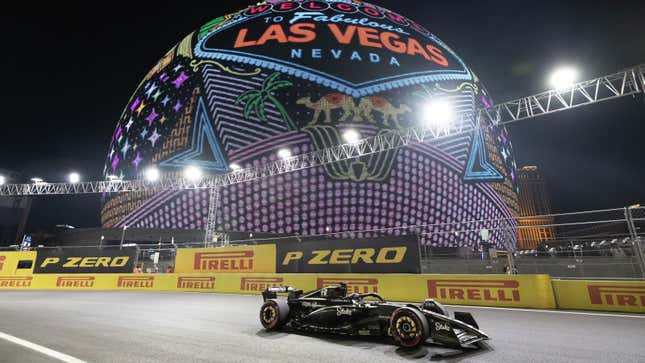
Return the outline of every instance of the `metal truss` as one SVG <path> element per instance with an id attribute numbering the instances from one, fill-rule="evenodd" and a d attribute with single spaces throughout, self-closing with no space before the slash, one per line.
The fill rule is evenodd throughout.
<path id="1" fill-rule="evenodd" d="M 254 167 L 238 170 L 224 174 L 206 177 L 198 181 L 191 181 L 181 178 L 163 178 L 154 182 L 142 180 L 81 182 L 76 184 L 63 183 L 6 184 L 0 186 L 0 196 L 56 195 L 75 194 L 138 192 L 155 192 L 168 190 L 217 189 L 223 186 L 247 182 L 304 169 L 356 158 L 405 146 L 414 143 L 451 136 L 472 131 L 486 120 L 498 125 L 502 125 L 539 116 L 553 113 L 620 97 L 642 93 L 645 88 L 645 64 L 592 80 L 578 83 L 567 90 L 549 91 L 500 104 L 487 109 L 479 109 L 476 114 L 468 113 L 461 114 L 447 127 L 415 127 L 396 130 L 384 130 L 379 135 L 350 144 L 343 144 Z"/>
<path id="2" fill-rule="evenodd" d="M 495 105 L 489 109 L 480 109 L 478 113 L 480 117 L 484 117 L 498 126 L 539 116 L 575 108 L 621 97 L 643 93 L 645 88 L 645 63 L 637 66 L 591 80 L 577 83 L 571 87 L 560 90 L 552 90 Z"/>
<path id="3" fill-rule="evenodd" d="M 206 222 L 205 235 L 205 244 L 209 245 L 215 242 L 215 240 L 217 233 L 217 216 L 216 216 L 220 200 L 220 191 L 218 187 L 209 189 L 209 207 L 208 214 Z"/>

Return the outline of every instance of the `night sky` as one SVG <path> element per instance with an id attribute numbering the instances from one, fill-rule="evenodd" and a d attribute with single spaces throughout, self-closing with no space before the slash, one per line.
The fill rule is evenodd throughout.
<path id="1" fill-rule="evenodd" d="M 108 146 L 115 124 L 131 94 L 141 79 L 164 53 L 191 31 L 213 18 L 246 6 L 252 1 L 172 2 L 151 1 L 109 2 L 102 8 L 91 2 L 65 1 L 45 5 L 25 4 L 0 14 L 0 27 L 4 50 L 0 62 L 1 76 L 2 137 L 0 141 L 0 168 L 20 171 L 29 177 L 38 176 L 50 181 L 61 181 L 71 169 L 80 172 L 86 180 L 100 180 Z M 547 90 L 548 71 L 562 64 L 576 65 L 580 70 L 582 79 L 592 78 L 645 62 L 645 3 L 641 1 L 435 1 L 373 0 L 375 4 L 390 8 L 421 23 L 454 49 L 475 70 L 497 102 Z M 539 165 L 547 181 L 554 210 L 558 212 L 620 207 L 637 202 L 645 202 L 645 137 L 645 101 L 640 97 L 623 99 L 517 123 L 509 127 L 519 165 Z M 99 225 L 99 196 L 36 198 L 29 225 L 31 229 L 59 224 L 90 227 Z"/>

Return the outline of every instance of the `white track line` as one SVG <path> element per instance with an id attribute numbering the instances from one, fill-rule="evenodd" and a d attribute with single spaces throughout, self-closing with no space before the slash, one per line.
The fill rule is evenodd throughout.
<path id="1" fill-rule="evenodd" d="M 520 308 L 489 307 L 482 306 L 460 305 L 450 305 L 446 304 L 446 306 L 452 307 L 467 308 L 480 309 L 499 310 L 518 311 L 522 311 L 538 313 L 568 314 L 573 315 L 601 316 L 606 317 L 613 317 L 632 318 L 645 319 L 645 315 L 639 315 L 635 313 L 634 315 L 628 315 L 616 313 L 601 313 L 587 312 L 551 310 L 530 309 Z"/>
<path id="2" fill-rule="evenodd" d="M 71 363 L 86 363 L 86 362 L 65 354 L 25 340 L 15 337 L 11 335 L 0 332 L 0 338 L 13 343 L 27 348 L 50 357 L 64 362 Z"/>

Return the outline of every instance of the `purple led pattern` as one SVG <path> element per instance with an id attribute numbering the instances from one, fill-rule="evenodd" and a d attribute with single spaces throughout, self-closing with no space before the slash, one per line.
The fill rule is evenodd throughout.
<path id="1" fill-rule="evenodd" d="M 426 225 L 418 230 L 421 234 L 420 239 L 423 244 L 442 247 L 459 246 L 475 246 L 478 242 L 478 229 L 485 227 L 491 230 L 491 240 L 500 247 L 503 237 L 499 222 L 493 223 L 450 225 L 445 224 L 467 221 L 497 220 L 507 217 L 494 202 L 490 200 L 478 185 L 463 183 L 461 175 L 439 161 L 418 150 L 402 149 L 388 182 L 359 183 L 348 181 L 334 181 L 329 179 L 322 168 L 312 168 L 264 179 L 258 182 L 232 185 L 222 189 L 220 207 L 218 211 L 218 226 L 224 230 L 310 235 L 325 234 L 328 227 L 330 232 L 357 231 L 342 237 L 358 238 L 407 233 L 405 229 L 385 232 L 368 232 L 374 230 L 401 226 Z M 188 191 L 159 207 L 138 222 L 138 227 L 162 228 L 203 228 L 208 208 L 208 191 Z M 308 143 L 290 147 L 296 155 L 312 151 Z M 274 155 L 269 153 L 253 161 L 257 163 L 268 163 Z"/>

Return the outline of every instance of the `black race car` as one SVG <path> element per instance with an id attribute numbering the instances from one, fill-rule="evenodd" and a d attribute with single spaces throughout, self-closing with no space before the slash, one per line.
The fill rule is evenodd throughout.
<path id="1" fill-rule="evenodd" d="M 464 348 L 489 338 L 478 326 L 471 314 L 464 312 L 455 312 L 453 319 L 441 304 L 429 298 L 422 304 L 406 304 L 387 302 L 376 293 L 347 295 L 347 285 L 341 282 L 340 286 L 332 286 L 305 293 L 290 287 L 275 287 L 267 289 L 262 293 L 264 301 L 260 311 L 260 320 L 265 329 L 270 330 L 282 329 L 309 332 L 330 333 L 357 336 L 391 336 L 398 345 L 407 348 L 417 347 L 427 340 L 453 348 Z M 278 298 L 278 293 L 289 293 L 286 301 Z"/>

